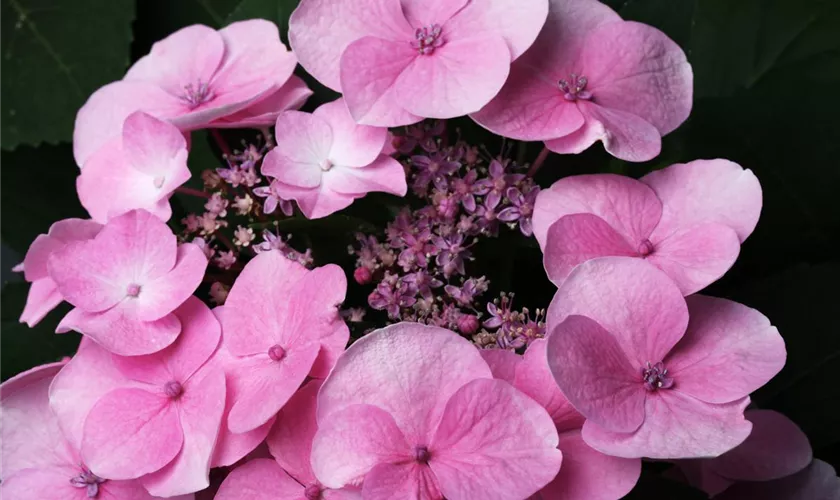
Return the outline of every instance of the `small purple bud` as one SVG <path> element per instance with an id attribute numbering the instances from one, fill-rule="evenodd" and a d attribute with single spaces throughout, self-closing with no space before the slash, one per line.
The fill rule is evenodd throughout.
<path id="1" fill-rule="evenodd" d="M 458 328 L 461 333 L 465 335 L 471 335 L 475 334 L 478 330 L 479 326 L 479 319 L 474 315 L 463 314 L 465 315 L 460 316 L 458 320 Z"/>
<path id="2" fill-rule="evenodd" d="M 372 274 L 370 270 L 366 267 L 360 267 L 355 270 L 353 275 L 354 279 L 358 284 L 363 285 L 369 284 L 372 280 Z"/>
<path id="3" fill-rule="evenodd" d="M 307 500 L 320 500 L 322 491 L 320 485 L 316 484 L 311 484 L 305 488 L 304 495 Z"/>
<path id="4" fill-rule="evenodd" d="M 644 239 L 639 245 L 637 251 L 642 256 L 647 256 L 654 252 L 654 247 L 652 243 L 648 239 Z"/>
<path id="5" fill-rule="evenodd" d="M 182 395 L 184 390 L 182 385 L 177 381 L 172 380 L 167 382 L 164 386 L 164 394 L 171 399 L 177 399 Z"/>
<path id="6" fill-rule="evenodd" d="M 414 457 L 417 462 L 425 464 L 429 462 L 431 455 L 427 447 L 420 445 L 415 447 L 414 452 Z"/>
<path id="7" fill-rule="evenodd" d="M 286 355 L 286 351 L 281 345 L 275 344 L 269 348 L 268 353 L 269 357 L 274 361 L 279 361 L 283 360 Z"/>
<path id="8" fill-rule="evenodd" d="M 133 284 L 129 284 L 126 290 L 126 296 L 134 298 L 138 297 L 141 291 L 141 286 L 137 284 L 131 283 Z"/>

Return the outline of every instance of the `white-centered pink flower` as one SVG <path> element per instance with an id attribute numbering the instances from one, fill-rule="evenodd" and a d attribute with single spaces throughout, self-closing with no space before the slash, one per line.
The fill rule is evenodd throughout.
<path id="1" fill-rule="evenodd" d="M 290 43 L 304 68 L 324 85 L 343 93 L 353 118 L 360 123 L 381 126 L 407 125 L 428 118 L 451 118 L 477 111 L 498 93 L 508 76 L 511 63 L 531 45 L 545 22 L 548 9 L 548 0 L 361 0 L 349 2 L 341 0 L 303 0 L 290 18 Z"/>
<path id="2" fill-rule="evenodd" d="M 303 213 L 309 218 L 320 218 L 347 207 L 356 199 L 375 191 L 404 196 L 407 190 L 404 168 L 396 159 L 382 153 L 388 137 L 387 129 L 357 124 L 349 114 L 343 101 L 338 100 L 321 106 L 311 114 L 295 111 L 282 113 L 276 123 L 275 139 L 277 146 L 267 154 L 262 165 L 262 174 L 278 179 L 271 186 L 281 198 L 296 200 Z"/>
<path id="3" fill-rule="evenodd" d="M 659 154 L 662 136 L 674 130 L 688 117 L 692 103 L 692 69 L 679 46 L 657 29 L 640 23 L 624 21 L 611 9 L 597 0 L 550 0 L 548 19 L 540 35 L 528 51 L 513 64 L 506 84 L 491 102 L 472 117 L 478 123 L 499 135 L 521 140 L 542 140 L 548 149 L 560 153 L 579 153 L 601 140 L 607 151 L 616 157 L 630 161 L 650 160 Z"/>

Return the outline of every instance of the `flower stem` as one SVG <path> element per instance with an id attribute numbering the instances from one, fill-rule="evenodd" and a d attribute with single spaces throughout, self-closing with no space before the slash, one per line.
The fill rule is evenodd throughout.
<path id="1" fill-rule="evenodd" d="M 545 161 L 550 152 L 550 151 L 547 147 L 543 147 L 533 164 L 531 166 L 527 173 L 527 176 L 533 178 L 542 165 Z"/>
<path id="2" fill-rule="evenodd" d="M 224 155 L 231 155 L 231 151 L 230 148 L 222 136 L 218 129 L 210 129 L 210 132 L 214 140 L 217 144 Z"/>
<path id="3" fill-rule="evenodd" d="M 179 187 L 174 190 L 178 193 L 198 197 L 208 199 L 212 196 L 210 194 L 203 191 L 191 188 L 185 187 Z"/>

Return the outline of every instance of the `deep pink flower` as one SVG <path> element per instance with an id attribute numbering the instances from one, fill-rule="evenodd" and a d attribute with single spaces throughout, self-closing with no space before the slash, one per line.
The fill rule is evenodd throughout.
<path id="1" fill-rule="evenodd" d="M 405 0 L 362 0 L 351 2 L 339 0 L 303 0 L 290 18 L 290 43 L 305 69 L 323 84 L 344 94 L 354 119 L 360 123 L 383 126 L 395 126 L 415 123 L 424 118 L 450 118 L 477 111 L 496 95 L 508 76 L 511 63 L 531 45 L 545 22 L 548 9 L 548 0 Z"/>
<path id="2" fill-rule="evenodd" d="M 74 154 L 78 165 L 83 165 L 101 147 L 117 134 L 126 117 L 139 110 L 169 121 L 183 131 L 209 126 L 270 126 L 277 111 L 269 108 L 291 106 L 301 99 L 300 85 L 293 82 L 288 94 L 278 94 L 290 78 L 297 59 L 280 41 L 277 27 L 269 21 L 256 19 L 232 24 L 218 31 L 203 25 L 194 25 L 182 29 L 155 44 L 149 53 L 134 64 L 122 80 L 106 85 L 95 92 L 77 114 L 74 133 Z M 229 121 L 217 123 L 227 116 Z"/>
<path id="3" fill-rule="evenodd" d="M 638 180 L 611 174 L 582 175 L 563 178 L 538 195 L 533 221 L 534 233 L 544 253 L 544 262 L 549 278 L 559 287 L 575 266 L 589 259 L 602 256 L 630 256 L 646 260 L 668 274 L 686 295 L 702 289 L 722 276 L 735 263 L 741 244 L 755 228 L 762 206 L 761 186 L 753 173 L 732 162 L 720 160 L 698 160 L 685 164 L 677 164 L 651 173 Z"/>
<path id="4" fill-rule="evenodd" d="M 679 46 L 657 29 L 640 23 L 624 21 L 607 6 L 595 0 L 550 0 L 548 20 L 533 46 L 512 65 L 509 79 L 497 96 L 479 112 L 471 115 L 479 124 L 500 135 L 521 140 L 543 140 L 550 150 L 560 153 L 579 153 L 600 140 L 611 155 L 630 161 L 646 161 L 659 154 L 662 136 L 674 130 L 688 117 L 692 102 L 692 70 Z"/>
<path id="5" fill-rule="evenodd" d="M 85 163 L 77 180 L 77 188 L 80 201 L 94 220 L 104 224 L 110 219 L 134 209 L 145 209 L 165 221 L 172 217 L 169 199 L 175 190 L 191 177 L 187 162 L 187 145 L 183 135 L 175 126 L 139 111 L 128 116 L 122 126 L 122 134 L 115 137 L 89 157 Z"/>
<path id="6" fill-rule="evenodd" d="M 399 323 L 369 334 L 352 345 L 339 360 L 318 395 L 318 431 L 313 442 L 311 462 L 316 477 L 324 486 L 336 488 L 349 484 L 363 484 L 362 494 L 365 499 L 413 498 L 423 500 L 446 498 L 453 500 L 526 498 L 548 483 L 560 468 L 561 455 L 557 448 L 557 433 L 546 411 L 535 402 L 505 382 L 494 380 L 488 366 L 474 346 L 452 331 L 411 323 Z"/>
<path id="7" fill-rule="evenodd" d="M 309 218 L 323 217 L 349 206 L 354 200 L 374 191 L 385 192 L 403 196 L 407 191 L 404 168 L 395 159 L 382 153 L 387 137 L 387 129 L 355 124 L 342 99 L 322 105 L 312 114 L 295 111 L 282 113 L 276 123 L 276 147 L 267 154 L 262 165 L 262 174 L 278 179 L 272 186 L 282 198 L 296 200 L 305 216 Z"/>
<path id="8" fill-rule="evenodd" d="M 614 456 L 672 459 L 718 456 L 740 444 L 749 434 L 752 427 L 742 414 L 749 401 L 749 394 L 770 380 L 784 365 L 786 355 L 784 343 L 777 330 L 757 311 L 728 300 L 696 295 L 685 298 L 667 275 L 645 261 L 625 257 L 605 257 L 588 261 L 578 266 L 559 289 L 550 306 L 548 316 L 548 362 L 561 393 L 587 418 L 582 430 L 584 441 L 595 449 Z"/>
<path id="9" fill-rule="evenodd" d="M 59 334 L 73 329 L 91 338 L 111 352 L 124 355 L 140 355 L 159 351 L 173 342 L 183 327 L 173 311 L 189 297 L 201 282 L 208 261 L 200 247 L 190 243 L 178 245 L 176 237 L 163 221 L 146 211 L 135 210 L 110 220 L 92 240 L 70 242 L 52 253 L 48 260 L 49 275 L 55 282 L 61 295 L 75 307 L 62 320 L 58 327 Z"/>
<path id="10" fill-rule="evenodd" d="M 59 304 L 64 300 L 48 271 L 48 262 L 50 255 L 68 243 L 74 241 L 82 241 L 93 239 L 103 226 L 93 221 L 78 219 L 66 219 L 54 223 L 50 228 L 48 233 L 39 235 L 30 246 L 22 264 L 25 280 L 31 283 L 25 307 L 20 317 L 20 322 L 25 322 L 28 326 L 33 327 Z"/>

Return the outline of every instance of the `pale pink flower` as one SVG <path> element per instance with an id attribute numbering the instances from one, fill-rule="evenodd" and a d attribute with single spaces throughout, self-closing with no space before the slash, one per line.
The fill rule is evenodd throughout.
<path id="1" fill-rule="evenodd" d="M 189 297 L 201 282 L 208 261 L 200 247 L 190 243 L 178 244 L 176 237 L 163 221 L 146 211 L 135 210 L 110 220 L 92 240 L 70 242 L 52 253 L 48 260 L 48 270 L 61 295 L 75 307 L 62 320 L 58 327 L 59 334 L 73 329 L 89 337 L 111 352 L 124 355 L 136 355 L 154 353 L 169 345 L 177 338 L 182 326 L 173 311 Z"/>
<path id="2" fill-rule="evenodd" d="M 548 362 L 558 386 L 574 407 L 587 418 L 582 431 L 584 442 L 603 453 L 627 458 L 646 457 L 663 459 L 713 457 L 730 450 L 748 438 L 752 425 L 742 415 L 752 393 L 782 369 L 786 355 L 784 343 L 776 328 L 759 312 L 732 301 L 697 295 L 685 297 L 667 275 L 643 260 L 624 257 L 603 257 L 580 264 L 560 287 L 548 311 Z"/>
<path id="3" fill-rule="evenodd" d="M 548 8 L 548 0 L 363 0 L 348 2 L 341 0 L 303 0 L 290 18 L 290 42 L 303 67 L 324 85 L 343 93 L 354 119 L 360 123 L 381 126 L 398 126 L 417 122 L 424 118 L 450 118 L 477 111 L 498 93 L 508 76 L 512 61 L 519 57 L 535 40 L 546 19 Z"/>
<path id="4" fill-rule="evenodd" d="M 150 355 L 127 357 L 113 355 L 88 339 L 84 339 L 78 353 L 56 377 L 50 388 L 50 404 L 67 436 L 73 436 L 86 466 L 97 476 L 112 479 L 137 479 L 154 496 L 169 496 L 187 494 L 207 487 L 210 462 L 225 403 L 225 375 L 219 364 L 208 362 L 220 341 L 220 325 L 207 306 L 194 297 L 187 300 L 175 313 L 183 326 L 183 331 L 176 341 L 164 350 Z"/>
<path id="5" fill-rule="evenodd" d="M 280 410 L 308 376 L 325 377 L 346 345 L 350 331 L 339 316 L 338 305 L 345 299 L 346 279 L 341 268 L 332 264 L 309 271 L 278 252 L 262 252 L 246 265 L 229 292 L 223 311 L 224 345 L 233 357 L 227 370 L 231 384 L 236 392 L 226 425 L 233 433 L 243 433 L 262 426 Z"/>
<path id="6" fill-rule="evenodd" d="M 640 23 L 624 21 L 607 6 L 595 0 L 550 0 L 548 20 L 533 46 L 512 65 L 509 79 L 495 98 L 472 118 L 488 129 L 503 136 L 521 140 L 543 140 L 548 149 L 560 153 L 580 153 L 599 140 L 610 154 L 629 161 L 645 161 L 659 155 L 662 136 L 674 130 L 688 117 L 692 103 L 692 70 L 679 46 L 657 29 Z"/>
<path id="7" fill-rule="evenodd" d="M 589 259 L 602 256 L 629 256 L 646 260 L 668 274 L 686 295 L 702 289 L 722 276 L 735 263 L 742 243 L 755 228 L 762 206 L 762 189 L 753 173 L 730 161 L 719 160 L 698 160 L 685 164 L 677 164 L 651 173 L 638 180 L 611 174 L 582 175 L 563 178 L 538 195 L 533 219 L 534 233 L 544 253 L 544 262 L 549 278 L 559 287 L 575 266 Z"/>
<path id="8" fill-rule="evenodd" d="M 305 92 L 301 90 L 299 81 L 292 83 L 291 100 L 287 94 L 278 97 L 278 93 L 289 80 L 296 64 L 296 57 L 281 43 L 277 27 L 269 21 L 257 19 L 233 23 L 218 31 L 203 25 L 194 25 L 183 28 L 155 44 L 150 53 L 134 63 L 122 80 L 106 85 L 95 92 L 77 114 L 74 132 L 74 154 L 78 164 L 82 165 L 117 132 L 126 117 L 139 110 L 168 121 L 184 131 L 210 126 L 270 126 L 277 111 L 274 107 L 294 106 Z M 215 123 L 227 116 L 231 121 Z"/>
<path id="9" fill-rule="evenodd" d="M 128 116 L 122 126 L 122 134 L 115 137 L 89 157 L 85 163 L 77 180 L 77 189 L 80 201 L 93 219 L 101 223 L 134 209 L 145 209 L 165 221 L 171 217 L 172 212 L 169 201 L 174 191 L 191 177 L 187 164 L 187 146 L 185 138 L 175 126 L 139 111 Z"/>
<path id="10" fill-rule="evenodd" d="M 490 368 L 470 342 L 450 330 L 413 323 L 399 323 L 371 333 L 354 343 L 341 357 L 319 393 L 317 410 L 318 430 L 312 446 L 311 464 L 316 477 L 325 487 L 336 488 L 351 484 L 362 484 L 362 497 L 372 500 L 397 498 L 466 500 L 475 499 L 497 500 L 529 497 L 556 477 L 561 461 L 556 428 L 544 408 L 505 382 L 492 379 Z"/>
<path id="11" fill-rule="evenodd" d="M 404 196 L 407 190 L 404 169 L 397 160 L 382 153 L 387 137 L 387 129 L 355 124 L 342 99 L 322 105 L 312 114 L 295 111 L 284 112 L 277 120 L 276 129 L 277 146 L 267 154 L 262 165 L 262 174 L 278 179 L 270 186 L 283 198 L 296 200 L 305 216 L 309 218 L 323 217 L 346 207 L 369 192 L 378 191 Z"/>
<path id="12" fill-rule="evenodd" d="M 234 244 L 238 247 L 248 247 L 255 238 L 256 237 L 252 229 L 241 226 L 238 226 L 234 233 Z"/>
<path id="13" fill-rule="evenodd" d="M 31 285 L 27 298 L 26 303 L 19 320 L 32 328 L 39 323 L 44 317 L 64 300 L 55 283 L 48 273 L 48 260 L 51 255 L 66 244 L 75 241 L 83 241 L 91 239 L 101 230 L 102 226 L 94 221 L 79 219 L 66 219 L 54 223 L 50 228 L 48 233 L 39 235 L 30 246 L 24 258 L 22 269 L 25 278 Z"/>

